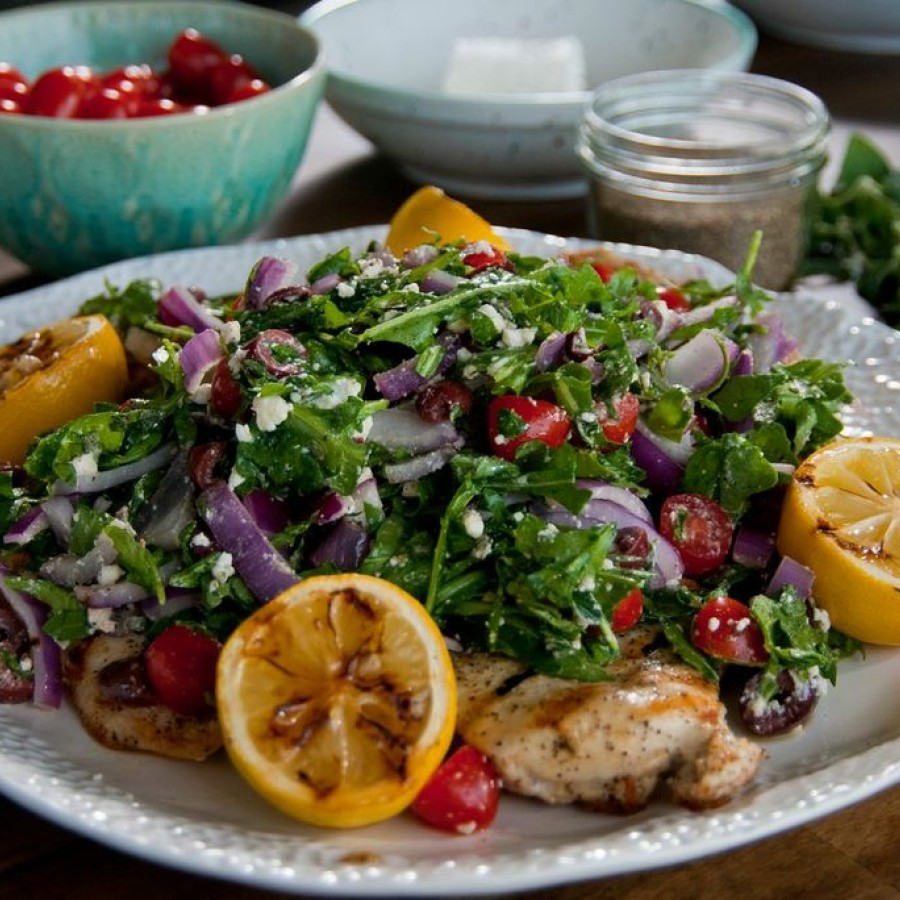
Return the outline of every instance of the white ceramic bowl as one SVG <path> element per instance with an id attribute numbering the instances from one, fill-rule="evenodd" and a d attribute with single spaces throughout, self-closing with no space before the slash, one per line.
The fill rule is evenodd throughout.
<path id="1" fill-rule="evenodd" d="M 400 166 L 416 182 L 433 183 L 463 196 L 515 199 L 542 199 L 577 196 L 586 192 L 586 183 L 574 151 L 577 126 L 592 89 L 607 79 L 653 69 L 692 68 L 746 70 L 756 49 L 756 31 L 749 17 L 728 4 L 707 0 L 454 0 L 450 4 L 431 0 L 322 0 L 304 13 L 300 21 L 317 33 L 324 48 L 328 70 L 326 99 L 342 118 Z M 444 87 L 453 52 L 463 40 L 487 37 L 513 41 L 576 38 L 583 50 L 587 78 L 582 88 L 563 92 L 499 93 L 488 84 L 470 93 L 449 93 Z"/>
<path id="2" fill-rule="evenodd" d="M 872 53 L 900 53 L 900 0 L 734 0 L 735 4 L 748 13 L 761 28 L 777 37 L 805 44 L 843 50 Z"/>

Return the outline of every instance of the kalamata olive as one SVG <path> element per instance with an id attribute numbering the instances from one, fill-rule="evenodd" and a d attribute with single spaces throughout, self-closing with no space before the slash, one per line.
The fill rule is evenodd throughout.
<path id="1" fill-rule="evenodd" d="M 101 695 L 104 699 L 117 702 L 127 706 L 138 707 L 151 705 L 157 701 L 150 683 L 142 657 L 132 657 L 113 661 L 98 673 L 98 683 Z"/>
<path id="2" fill-rule="evenodd" d="M 646 529 L 636 526 L 625 526 L 618 530 L 615 540 L 615 548 L 618 555 L 617 564 L 624 568 L 644 568 L 651 553 L 650 541 Z"/>
<path id="3" fill-rule="evenodd" d="M 307 351 L 297 338 L 288 332 L 280 329 L 267 329 L 261 332 L 248 343 L 246 350 L 248 358 L 254 359 L 263 364 L 268 372 L 275 377 L 284 377 L 300 373 L 304 367 Z"/>
<path id="4" fill-rule="evenodd" d="M 448 380 L 444 380 L 429 384 L 420 391 L 416 398 L 416 411 L 422 420 L 429 423 L 434 423 L 450 420 L 456 413 L 466 413 L 471 409 L 473 398 L 471 390 L 459 382 Z"/>
<path id="5" fill-rule="evenodd" d="M 748 730 L 760 736 L 773 736 L 783 734 L 800 724 L 814 709 L 818 700 L 818 690 L 812 681 L 804 680 L 789 670 L 782 670 L 777 677 L 778 692 L 768 702 L 761 697 L 760 690 L 762 679 L 766 677 L 764 672 L 758 672 L 749 679 L 740 696 L 739 705 L 741 717 Z"/>
<path id="6" fill-rule="evenodd" d="M 221 464 L 225 462 L 227 455 L 227 444 L 222 441 L 212 441 L 196 445 L 190 449 L 188 456 L 188 468 L 190 477 L 198 489 L 204 490 L 223 473 L 217 471 Z"/>

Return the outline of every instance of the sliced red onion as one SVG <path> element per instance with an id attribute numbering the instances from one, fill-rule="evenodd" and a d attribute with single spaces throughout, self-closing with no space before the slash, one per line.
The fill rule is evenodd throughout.
<path id="1" fill-rule="evenodd" d="M 141 601 L 141 610 L 146 617 L 152 621 L 158 621 L 175 615 L 196 606 L 202 599 L 200 594 L 192 590 L 167 587 L 165 593 L 165 602 L 161 604 L 155 596 L 149 596 Z"/>
<path id="2" fill-rule="evenodd" d="M 711 328 L 700 332 L 672 352 L 663 367 L 663 375 L 670 384 L 683 386 L 692 393 L 702 393 L 719 385 L 727 373 L 730 350 L 723 335 Z"/>
<path id="3" fill-rule="evenodd" d="M 679 319 L 677 328 L 693 326 L 711 320 L 717 311 L 739 307 L 742 303 L 736 296 L 731 295 L 714 300 L 707 305 L 698 306 L 677 314 Z"/>
<path id="4" fill-rule="evenodd" d="M 169 550 L 179 549 L 182 534 L 195 518 L 194 491 L 190 471 L 189 454 L 182 450 L 174 458 L 151 497 L 144 513 L 132 523 L 141 538 L 148 544 Z"/>
<path id="5" fill-rule="evenodd" d="M 671 309 L 663 300 L 654 300 L 642 304 L 641 311 L 642 318 L 649 319 L 656 326 L 656 342 L 663 343 L 675 329 L 681 325 L 681 314 Z"/>
<path id="6" fill-rule="evenodd" d="M 389 463 L 384 466 L 384 473 L 389 483 L 395 484 L 416 481 L 442 468 L 458 451 L 458 447 L 454 445 L 448 445 L 397 463 Z"/>
<path id="7" fill-rule="evenodd" d="M 790 557 L 785 556 L 780 561 L 766 589 L 766 595 L 775 596 L 785 587 L 789 585 L 794 587 L 801 598 L 806 599 L 810 597 L 814 578 L 812 570 Z"/>
<path id="8" fill-rule="evenodd" d="M 376 388 L 383 397 L 392 403 L 409 396 L 422 388 L 433 376 L 426 377 L 417 372 L 418 356 L 405 360 L 387 371 L 374 375 L 373 380 Z M 440 336 L 439 343 L 446 349 L 434 374 L 439 375 L 443 374 L 455 364 L 461 339 L 457 335 L 445 334 Z"/>
<path id="9" fill-rule="evenodd" d="M 566 359 L 567 335 L 562 332 L 553 332 L 539 344 L 535 359 L 535 369 L 539 372 L 544 372 L 557 368 Z"/>
<path id="10" fill-rule="evenodd" d="M 173 286 L 164 292 L 158 301 L 158 307 L 160 319 L 167 324 L 187 326 L 198 332 L 208 328 L 221 329 L 224 323 L 189 289 L 179 286 Z"/>
<path id="11" fill-rule="evenodd" d="M 179 362 L 183 372 L 185 388 L 189 394 L 193 394 L 201 385 L 207 373 L 217 365 L 223 355 L 218 331 L 211 327 L 197 333 L 184 344 L 179 353 Z"/>
<path id="12" fill-rule="evenodd" d="M 368 508 L 379 513 L 383 508 L 382 499 L 379 492 L 377 482 L 370 469 L 366 468 L 361 475 L 353 496 L 355 512 L 363 513 Z"/>
<path id="13" fill-rule="evenodd" d="M 270 600 L 299 580 L 297 575 L 255 522 L 251 514 L 224 481 L 216 481 L 203 491 L 198 499 L 198 509 L 220 548 L 231 555 L 235 569 L 255 596 L 262 602 Z"/>
<path id="14" fill-rule="evenodd" d="M 399 408 L 389 408 L 376 411 L 372 417 L 372 426 L 366 438 L 366 442 L 378 444 L 389 450 L 403 450 L 417 454 L 455 444 L 459 439 L 459 435 L 454 425 L 448 420 L 432 423 L 425 423 L 413 409 Z"/>
<path id="15" fill-rule="evenodd" d="M 244 295 L 246 307 L 250 309 L 262 309 L 274 293 L 295 285 L 299 268 L 294 262 L 282 258 L 271 256 L 261 258 L 254 266 L 249 275 Z"/>
<path id="16" fill-rule="evenodd" d="M 70 588 L 80 584 L 89 584 L 97 581 L 103 566 L 111 563 L 115 557 L 114 553 L 112 559 L 108 558 L 102 549 L 95 546 L 82 557 L 67 553 L 50 557 L 42 563 L 39 569 L 41 576 L 58 585 Z"/>
<path id="17" fill-rule="evenodd" d="M 32 658 L 34 681 L 33 703 L 40 708 L 55 709 L 61 705 L 63 695 L 61 653 L 59 645 L 42 630 L 48 611 L 46 607 L 27 594 L 13 590 L 7 585 L 5 577 L 10 572 L 4 567 L 0 565 L 0 591 L 26 629 L 33 646 Z"/>
<path id="18" fill-rule="evenodd" d="M 764 568 L 771 558 L 775 548 L 775 540 L 774 535 L 742 524 L 737 531 L 732 549 L 732 558 L 736 563 L 752 568 Z"/>
<path id="19" fill-rule="evenodd" d="M 113 469 L 93 473 L 86 471 L 78 471 L 75 483 L 71 485 L 61 482 L 59 493 L 98 493 L 134 480 L 167 464 L 175 455 L 177 451 L 173 445 L 164 445 L 145 457 L 132 463 L 126 464 Z"/>
<path id="20" fill-rule="evenodd" d="M 246 347 L 246 356 L 263 364 L 270 375 L 279 378 L 298 374 L 303 370 L 308 352 L 302 343 L 289 332 L 281 329 L 266 329 L 254 337 Z M 275 348 L 287 349 L 289 353 L 288 358 L 280 358 L 275 352 Z"/>
<path id="21" fill-rule="evenodd" d="M 684 465 L 675 456 L 673 450 L 680 446 L 657 435 L 639 421 L 636 429 L 631 438 L 631 453 L 635 462 L 646 474 L 646 484 L 650 491 L 669 494 L 675 493 L 679 487 L 684 473 Z"/>
<path id="22" fill-rule="evenodd" d="M 330 293 L 342 280 L 338 273 L 333 272 L 324 275 L 315 281 L 311 283 L 309 287 L 310 291 L 313 295 L 322 295 Z"/>
<path id="23" fill-rule="evenodd" d="M 261 490 L 257 489 L 249 492 L 242 498 L 242 502 L 260 529 L 267 534 L 277 534 L 286 528 L 290 520 L 289 507 L 285 501 Z"/>
<path id="24" fill-rule="evenodd" d="M 683 564 L 677 550 L 670 542 L 657 532 L 652 525 L 612 500 L 591 500 L 577 517 L 560 504 L 552 502 L 545 507 L 537 505 L 534 513 L 554 524 L 572 528 L 583 528 L 612 523 L 619 529 L 628 528 L 639 528 L 645 530 L 653 550 L 654 573 L 649 584 L 654 588 L 677 582 L 683 574 Z"/>
<path id="25" fill-rule="evenodd" d="M 443 295 L 449 293 L 465 280 L 461 277 L 453 274 L 441 269 L 433 269 L 428 271 L 419 283 L 420 289 L 424 292 L 439 295 Z"/>
<path id="26" fill-rule="evenodd" d="M 29 542 L 37 535 L 49 527 L 49 522 L 41 505 L 36 505 L 11 525 L 3 537 L 3 542 L 9 544 L 25 544 Z"/>
<path id="27" fill-rule="evenodd" d="M 784 361 L 798 351 L 798 343 L 785 332 L 782 317 L 775 312 L 767 312 L 761 314 L 754 319 L 754 325 L 759 326 L 762 330 L 752 334 L 747 338 L 747 343 L 753 355 L 754 367 L 756 372 L 763 373 L 768 371 L 776 363 Z"/>
<path id="28" fill-rule="evenodd" d="M 149 366 L 154 352 L 160 345 L 160 337 L 138 326 L 130 326 L 126 332 L 124 344 L 127 351 L 141 364 Z"/>
<path id="29" fill-rule="evenodd" d="M 430 244 L 422 244 L 406 251 L 401 259 L 402 266 L 407 269 L 413 269 L 429 263 L 436 259 L 440 252 L 437 246 Z"/>
<path id="30" fill-rule="evenodd" d="M 358 522 L 343 517 L 334 527 L 330 533 L 310 555 L 309 562 L 316 568 L 330 564 L 340 571 L 353 571 L 357 569 L 365 557 L 368 549 L 369 537 L 364 527 Z"/>
<path id="31" fill-rule="evenodd" d="M 43 510 L 47 520 L 59 544 L 64 547 L 68 546 L 71 535 L 72 522 L 74 517 L 74 500 L 72 496 L 59 495 L 50 498 L 41 504 Z"/>
<path id="32" fill-rule="evenodd" d="M 135 583 L 123 580 L 109 585 L 95 584 L 73 586 L 73 592 L 76 598 L 86 606 L 93 609 L 107 609 L 116 608 L 145 600 L 149 596 L 149 592 L 142 586 Z"/>
<path id="33" fill-rule="evenodd" d="M 353 501 L 351 497 L 332 491 L 328 491 L 323 497 L 315 518 L 315 523 L 319 525 L 331 524 L 349 513 L 353 507 Z"/>
<path id="34" fill-rule="evenodd" d="M 580 479 L 576 481 L 576 486 L 590 492 L 590 501 L 597 500 L 612 501 L 623 507 L 634 516 L 652 525 L 653 517 L 649 510 L 641 498 L 636 494 L 628 489 L 598 480 Z"/>
<path id="35" fill-rule="evenodd" d="M 745 376 L 754 374 L 754 358 L 751 350 L 745 348 L 740 351 L 733 365 L 731 374 L 734 376 Z"/>

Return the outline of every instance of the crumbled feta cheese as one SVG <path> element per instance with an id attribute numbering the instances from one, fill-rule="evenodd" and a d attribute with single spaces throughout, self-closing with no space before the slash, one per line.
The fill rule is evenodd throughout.
<path id="1" fill-rule="evenodd" d="M 478 511 L 471 508 L 467 508 L 462 515 L 462 524 L 465 531 L 470 537 L 477 540 L 483 536 L 484 532 L 484 521 Z"/>
<path id="2" fill-rule="evenodd" d="M 98 577 L 98 583 L 101 585 L 110 585 L 116 583 L 125 575 L 125 571 L 118 564 L 108 564 L 101 566 Z"/>
<path id="3" fill-rule="evenodd" d="M 484 559 L 489 556 L 492 550 L 492 543 L 489 537 L 483 535 L 482 537 L 478 539 L 475 546 L 471 552 L 472 557 L 479 560 Z"/>
<path id="4" fill-rule="evenodd" d="M 95 478 L 99 472 L 97 456 L 92 453 L 88 452 L 75 457 L 71 462 L 77 481 L 85 481 Z"/>
<path id="5" fill-rule="evenodd" d="M 403 286 L 402 290 L 406 292 L 415 293 L 420 293 L 420 287 L 416 282 L 411 282 Z"/>
<path id="6" fill-rule="evenodd" d="M 328 384 L 329 391 L 320 395 L 315 396 L 309 401 L 318 408 L 327 409 L 335 408 L 341 405 L 349 398 L 359 396 L 362 388 L 357 380 L 347 377 L 338 377 Z"/>
<path id="7" fill-rule="evenodd" d="M 347 299 L 352 297 L 356 294 L 355 286 L 346 281 L 342 281 L 337 284 L 335 291 L 340 298 Z"/>
<path id="8" fill-rule="evenodd" d="M 226 344 L 239 344 L 241 339 L 241 323 L 235 320 L 224 322 L 219 330 L 222 338 Z"/>
<path id="9" fill-rule="evenodd" d="M 257 427 L 262 431 L 269 432 L 273 431 L 288 418 L 292 408 L 291 404 L 281 396 L 275 395 L 255 397 L 252 403 L 252 407 L 256 420 Z"/>
<path id="10" fill-rule="evenodd" d="M 233 490 L 240 486 L 246 479 L 242 474 L 238 472 L 236 468 L 233 468 L 229 475 L 228 482 L 228 486 Z"/>
<path id="11" fill-rule="evenodd" d="M 153 361 L 159 365 L 161 365 L 168 361 L 170 357 L 169 352 L 166 347 L 160 345 L 152 354 Z"/>
<path id="12" fill-rule="evenodd" d="M 492 324 L 498 333 L 502 333 L 504 329 L 508 327 L 509 323 L 495 307 L 491 304 L 485 303 L 478 307 L 478 312 L 485 316 Z"/>
<path id="13" fill-rule="evenodd" d="M 734 631 L 739 634 L 747 630 L 751 626 L 751 621 L 749 617 L 743 617 L 735 623 L 734 627 Z"/>
<path id="14" fill-rule="evenodd" d="M 235 427 L 235 435 L 238 441 L 244 443 L 249 443 L 253 441 L 253 435 L 249 425 L 242 423 L 238 423 Z"/>
<path id="15" fill-rule="evenodd" d="M 231 554 L 226 552 L 221 552 L 212 567 L 211 572 L 214 587 L 221 587 L 224 583 L 236 573 L 233 565 L 233 558 Z"/>
<path id="16" fill-rule="evenodd" d="M 515 328 L 507 326 L 502 329 L 501 336 L 501 340 L 504 345 L 511 348 L 516 348 L 528 346 L 533 342 L 536 336 L 537 332 L 536 328 L 530 327 Z"/>
<path id="17" fill-rule="evenodd" d="M 208 536 L 202 532 L 198 532 L 191 538 L 190 545 L 196 548 L 207 548 L 213 545 Z"/>
<path id="18" fill-rule="evenodd" d="M 207 383 L 201 383 L 194 391 L 190 393 L 191 401 L 197 404 L 207 404 L 211 396 L 211 384 Z"/>
<path id="19" fill-rule="evenodd" d="M 716 617 L 710 617 L 707 624 L 708 630 L 711 632 L 716 632 L 719 628 L 721 624 L 720 620 Z"/>
<path id="20" fill-rule="evenodd" d="M 92 631 L 104 633 L 111 633 L 115 631 L 115 621 L 113 615 L 113 610 L 109 608 L 87 608 L 87 615 L 88 623 Z"/>

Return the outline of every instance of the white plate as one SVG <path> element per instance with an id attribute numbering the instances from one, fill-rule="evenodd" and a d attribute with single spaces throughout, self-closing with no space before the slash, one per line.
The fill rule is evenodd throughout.
<path id="1" fill-rule="evenodd" d="M 682 863 L 797 826 L 865 798 L 900 781 L 900 652 L 873 648 L 865 661 L 851 661 L 841 669 L 839 685 L 824 698 L 810 725 L 798 736 L 768 743 L 769 756 L 751 790 L 724 809 L 698 814 L 660 804 L 632 817 L 607 816 L 504 797 L 496 824 L 486 833 L 466 837 L 446 836 L 422 827 L 409 816 L 349 833 L 307 828 L 271 809 L 242 782 L 222 757 L 197 765 L 104 750 L 87 737 L 67 708 L 51 714 L 28 707 L 0 707 L 0 790 L 27 808 L 66 827 L 124 851 L 191 872 L 291 893 L 380 896 L 497 894 Z M 167 283 L 198 284 L 212 291 L 237 291 L 251 265 L 262 253 L 285 253 L 306 266 L 344 244 L 358 250 L 384 230 L 367 228 L 255 245 L 184 251 L 114 265 L 0 301 L 0 341 L 16 337 L 24 329 L 71 312 L 107 280 L 121 286 L 134 277 L 158 277 Z M 896 407 L 900 353 L 896 333 L 866 317 L 809 295 L 778 300 L 807 354 L 858 361 L 847 377 L 860 399 L 847 417 L 851 431 L 900 435 L 900 412 Z M 633 250 L 630 255 L 676 274 L 729 278 L 720 266 L 672 252 Z M 576 243 L 527 232 L 508 232 L 520 251 L 547 254 Z"/>

